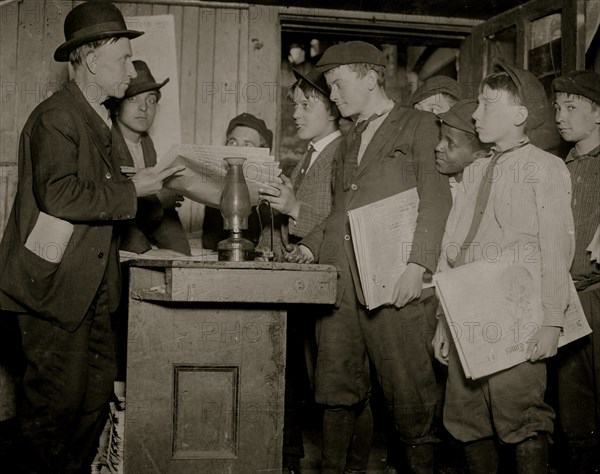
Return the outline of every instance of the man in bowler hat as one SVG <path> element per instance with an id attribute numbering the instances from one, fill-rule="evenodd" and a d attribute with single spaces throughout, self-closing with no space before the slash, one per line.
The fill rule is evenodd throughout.
<path id="1" fill-rule="evenodd" d="M 118 152 L 114 145 L 114 131 L 104 101 L 110 97 L 120 98 L 136 74 L 131 59 L 130 39 L 143 34 L 128 29 L 120 12 L 111 2 L 89 1 L 75 7 L 66 17 L 64 27 L 65 41 L 55 52 L 55 61 L 72 63 L 74 78 L 32 112 L 22 131 L 19 148 L 19 180 L 17 194 L 0 248 L 0 310 L 17 313 L 26 365 L 17 416 L 19 424 L 18 459 L 10 472 L 55 474 L 88 473 L 106 417 L 116 371 L 114 338 L 109 314 L 116 309 L 120 298 L 120 281 L 116 223 L 135 217 L 138 197 L 155 194 L 161 189 L 163 180 L 183 169 L 179 166 L 157 174 L 149 167 L 127 179 L 121 176 Z"/>

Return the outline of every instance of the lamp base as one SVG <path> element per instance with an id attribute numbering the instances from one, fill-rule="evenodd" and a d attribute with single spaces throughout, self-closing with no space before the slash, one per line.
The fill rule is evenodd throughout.
<path id="1" fill-rule="evenodd" d="M 236 233 L 232 232 L 231 237 L 219 242 L 218 247 L 218 261 L 224 261 L 241 262 L 254 260 L 255 256 L 254 246 L 252 242 L 245 238 L 241 237 L 241 233 Z"/>

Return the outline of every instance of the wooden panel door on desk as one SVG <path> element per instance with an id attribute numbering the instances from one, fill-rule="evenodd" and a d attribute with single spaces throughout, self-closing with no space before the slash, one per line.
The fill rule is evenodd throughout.
<path id="1" fill-rule="evenodd" d="M 196 303 L 157 304 L 130 299 L 125 444 L 125 473 L 131 473 L 188 474 L 253 473 L 280 469 L 282 440 L 273 433 L 281 433 L 283 421 L 283 365 L 285 346 L 285 311 L 251 306 Z"/>

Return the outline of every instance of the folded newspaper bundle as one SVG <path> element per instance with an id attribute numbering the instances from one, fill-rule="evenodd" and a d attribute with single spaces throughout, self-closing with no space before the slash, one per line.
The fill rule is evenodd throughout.
<path id="1" fill-rule="evenodd" d="M 436 292 L 441 304 L 466 377 L 476 379 L 514 366 L 526 361 L 527 342 L 541 327 L 543 316 L 540 269 L 524 265 L 481 260 L 450 270 L 434 274 Z M 571 281 L 569 303 L 565 313 L 564 327 L 559 338 L 559 348 L 591 332 L 574 286 Z"/>
<path id="2" fill-rule="evenodd" d="M 194 201 L 213 207 L 218 208 L 227 172 L 227 164 L 223 159 L 229 157 L 241 157 L 246 158 L 243 167 L 244 176 L 249 189 L 252 205 L 257 205 L 259 200 L 259 189 L 268 187 L 274 183 L 281 183 L 280 175 L 282 171 L 274 156 L 270 155 L 267 148 L 200 145 L 194 144 L 183 144 L 174 146 L 163 156 L 159 159 L 154 169 L 158 171 L 181 164 L 187 168 L 182 175 L 165 181 L 165 186 Z"/>

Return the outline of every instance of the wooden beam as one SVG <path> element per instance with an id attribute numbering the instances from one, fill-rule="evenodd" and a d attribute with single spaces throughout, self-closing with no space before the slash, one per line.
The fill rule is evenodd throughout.
<path id="1" fill-rule="evenodd" d="M 197 0 L 124 0 L 120 0 L 120 3 L 151 4 L 182 6 L 190 6 L 210 8 L 246 9 L 250 8 L 248 3 L 228 3 L 215 1 Z"/>
<path id="2" fill-rule="evenodd" d="M 585 0 L 564 0 L 564 5 L 561 22 L 562 48 L 562 74 L 571 71 L 579 69 L 585 69 L 585 55 L 586 41 L 585 18 Z"/>

